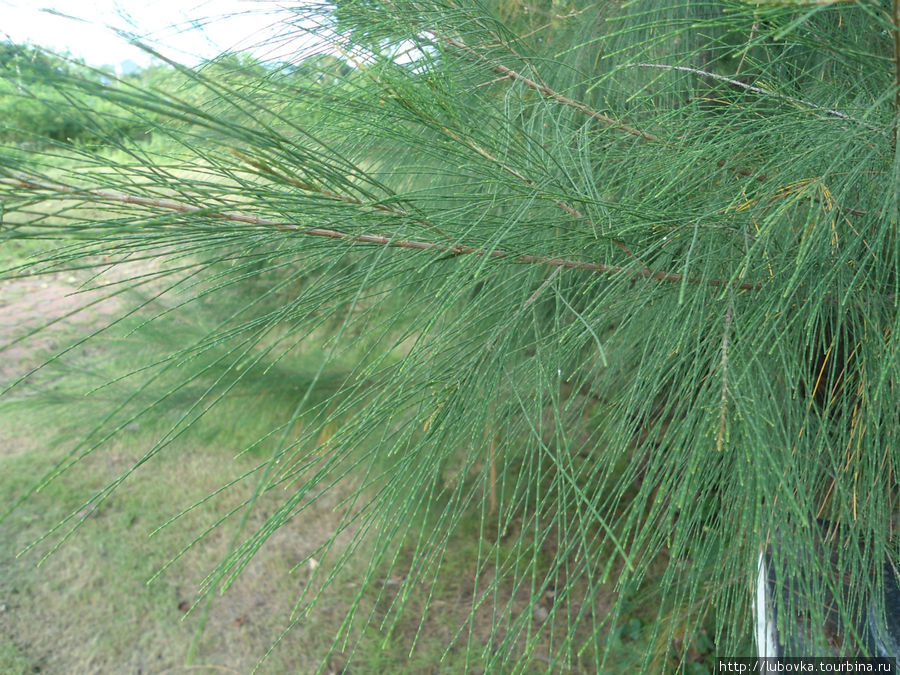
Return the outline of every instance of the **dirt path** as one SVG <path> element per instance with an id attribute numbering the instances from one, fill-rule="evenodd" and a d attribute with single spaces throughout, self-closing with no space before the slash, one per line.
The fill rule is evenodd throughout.
<path id="1" fill-rule="evenodd" d="M 45 333 L 25 338 L 18 342 L 13 342 L 39 327 L 85 304 L 85 299 L 73 294 L 77 292 L 76 279 L 70 275 L 55 274 L 48 277 L 31 277 L 0 282 L 0 349 L 0 388 L 4 388 L 13 380 L 40 364 L 44 359 L 39 356 L 59 348 L 58 338 L 54 336 L 62 326 L 49 330 Z"/>

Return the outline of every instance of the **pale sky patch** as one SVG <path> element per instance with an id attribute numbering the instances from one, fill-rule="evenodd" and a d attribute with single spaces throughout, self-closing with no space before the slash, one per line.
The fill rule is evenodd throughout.
<path id="1" fill-rule="evenodd" d="M 282 3 L 267 0 L 47 0 L 0 0 L 0 39 L 41 46 L 59 52 L 66 52 L 95 66 L 120 64 L 127 59 L 146 67 L 151 61 L 150 55 L 129 43 L 115 29 L 137 36 L 169 58 L 191 66 L 229 51 L 251 51 L 263 59 L 284 58 L 289 61 L 290 50 L 309 51 L 309 37 L 293 32 L 295 42 L 274 38 L 284 32 L 285 21 L 293 16 Z M 51 11 L 76 17 L 81 21 L 54 15 Z M 285 54 L 272 53 L 276 44 Z"/>

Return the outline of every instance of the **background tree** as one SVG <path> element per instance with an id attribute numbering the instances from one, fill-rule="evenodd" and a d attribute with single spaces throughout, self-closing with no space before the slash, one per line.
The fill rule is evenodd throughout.
<path id="1" fill-rule="evenodd" d="M 821 628 L 830 594 L 847 633 L 838 651 L 868 650 L 856 627 L 870 614 L 882 622 L 884 558 L 895 554 L 896 434 L 897 208 L 898 9 L 885 2 L 799 3 L 451 3 L 351 1 L 297 9 L 283 28 L 303 55 L 330 54 L 286 69 L 223 59 L 216 68 L 246 71 L 239 83 L 212 69 L 178 69 L 200 97 L 48 73 L 43 75 L 91 128 L 115 134 L 115 117 L 90 115 L 84 102 L 97 95 L 182 148 L 178 166 L 150 157 L 129 140 L 115 140 L 130 159 L 85 152 L 77 171 L 7 147 L 2 183 L 7 238 L 62 237 L 74 242 L 30 266 L 29 272 L 82 266 L 101 254 L 124 264 L 150 255 L 170 262 L 153 276 L 161 294 L 191 290 L 170 312 L 238 290 L 208 333 L 134 372 L 135 393 L 95 425 L 69 458 L 76 460 L 150 410 L 173 405 L 180 415 L 139 465 L 220 405 L 249 372 L 268 373 L 296 350 L 321 349 L 320 367 L 291 395 L 291 413 L 258 441 L 268 452 L 250 476 L 255 492 L 235 514 L 232 551 L 211 576 L 208 591 L 228 585 L 272 534 L 340 480 L 354 482 L 343 523 L 374 550 L 363 588 L 397 569 L 405 581 L 391 612 L 438 582 L 447 543 L 455 530 L 477 524 L 479 581 L 472 609 L 494 602 L 503 583 L 528 590 L 530 612 L 510 602 L 495 604 L 491 644 L 470 654 L 472 665 L 525 669 L 538 644 L 554 666 L 601 670 L 622 617 L 636 602 L 658 607 L 644 668 L 657 669 L 654 652 L 687 669 L 689 646 L 703 625 L 713 624 L 717 654 L 751 652 L 751 606 L 759 552 L 769 546 L 776 578 L 800 590 L 786 601 L 818 650 L 836 648 Z M 283 506 L 255 533 L 243 527 L 260 494 L 285 489 Z M 615 581 L 616 603 L 609 611 L 593 602 L 601 586 Z M 80 219 L 72 203 L 109 209 L 109 219 Z M 170 395 L 190 383 L 209 382 L 189 401 Z M 370 620 L 351 609 L 345 629 Z M 822 549 L 838 551 L 838 570 Z M 88 499 L 101 503 L 115 484 Z M 305 66 L 323 77 L 299 78 Z"/>
<path id="2" fill-rule="evenodd" d="M 82 63 L 73 59 L 51 55 L 34 48 L 8 43 L 0 43 L 0 67 L 4 71 L 0 85 L 0 111 L 5 121 L 3 129 L 4 141 L 18 144 L 33 144 L 47 140 L 65 142 L 99 142 L 91 128 L 65 98 L 56 87 L 56 82 L 70 78 L 88 82 L 109 82 L 111 74 L 89 69 Z M 136 119 L 121 115 L 121 111 L 107 105 L 103 98 L 94 98 L 89 100 L 92 114 L 105 116 L 109 122 L 103 131 L 108 134 L 116 132 L 119 136 L 126 135 L 143 140 L 143 128 Z M 117 130 L 108 124 L 117 119 Z"/>

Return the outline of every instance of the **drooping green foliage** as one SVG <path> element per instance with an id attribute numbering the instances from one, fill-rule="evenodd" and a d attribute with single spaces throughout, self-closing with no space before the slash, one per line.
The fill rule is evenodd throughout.
<path id="1" fill-rule="evenodd" d="M 202 415 L 212 415 L 251 372 L 261 376 L 300 350 L 321 352 L 320 368 L 292 394 L 292 414 L 259 438 L 266 452 L 251 475 L 256 494 L 281 489 L 285 502 L 258 532 L 243 527 L 254 497 L 221 527 L 234 521 L 232 551 L 210 578 L 209 591 L 227 585 L 281 524 L 301 515 L 335 483 L 353 481 L 344 523 L 372 556 L 359 597 L 392 573 L 405 579 L 383 627 L 402 615 L 405 599 L 439 581 L 447 542 L 465 525 L 479 542 L 473 612 L 492 607 L 493 637 L 485 645 L 472 640 L 471 624 L 460 626 L 454 643 L 469 646 L 469 664 L 496 672 L 534 667 L 534 654 L 546 655 L 547 667 L 602 670 L 623 616 L 652 608 L 643 666 L 688 668 L 690 644 L 702 630 L 711 630 L 719 655 L 752 652 L 752 604 L 760 550 L 770 551 L 775 576 L 797 591 L 779 627 L 787 636 L 807 630 L 817 649 L 857 653 L 870 648 L 854 629 L 871 614 L 882 621 L 880 595 L 885 555 L 898 556 L 894 527 L 898 461 L 895 332 L 898 276 L 897 56 L 891 6 L 883 2 L 806 3 L 340 2 L 337 7 L 302 5 L 283 23 L 286 43 L 296 45 L 296 63 L 253 67 L 237 60 L 178 73 L 191 86 L 164 92 L 136 81 L 105 83 L 78 76 L 47 74 L 54 91 L 75 107 L 96 96 L 145 121 L 153 135 L 179 146 L 166 158 L 118 135 L 115 117 L 90 118 L 90 130 L 126 152 L 83 151 L 76 168 L 44 161 L 40 153 L 2 168 L 3 238 L 59 237 L 68 243 L 26 269 L 7 270 L 7 276 L 156 257 L 155 293 L 171 297 L 172 313 L 219 296 L 232 298 L 218 323 L 130 379 L 143 396 L 123 401 L 72 450 L 73 461 L 144 414 L 174 405 L 180 415 L 146 458 L 165 451 L 171 437 L 189 432 Z M 827 596 L 835 595 L 845 639 L 836 648 L 821 629 Z M 345 640 L 374 618 L 350 608 Z M 172 395 L 188 383 L 209 382 L 193 401 Z M 612 606 L 596 602 L 602 589 L 614 589 Z M 528 590 L 525 608 L 505 589 Z M 339 566 L 354 546 L 330 554 Z M 322 379 L 339 361 L 341 380 Z M 533 610 L 552 599 L 543 622 Z"/>

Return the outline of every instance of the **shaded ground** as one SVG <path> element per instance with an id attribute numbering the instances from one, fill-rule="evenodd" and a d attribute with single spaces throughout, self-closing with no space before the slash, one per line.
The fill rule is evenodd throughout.
<path id="1" fill-rule="evenodd" d="M 87 297 L 74 295 L 78 290 L 75 285 L 76 278 L 67 274 L 58 274 L 46 277 L 33 277 L 0 282 L 0 345 L 6 345 L 16 339 L 26 336 L 30 331 L 66 314 L 89 302 Z M 0 386 L 5 387 L 15 377 L 20 376 L 43 361 L 42 355 L 58 348 L 60 342 L 49 332 L 6 347 L 0 360 Z M 111 313 L 113 309 L 111 302 L 104 312 Z M 80 317 L 81 323 L 86 319 Z"/>

